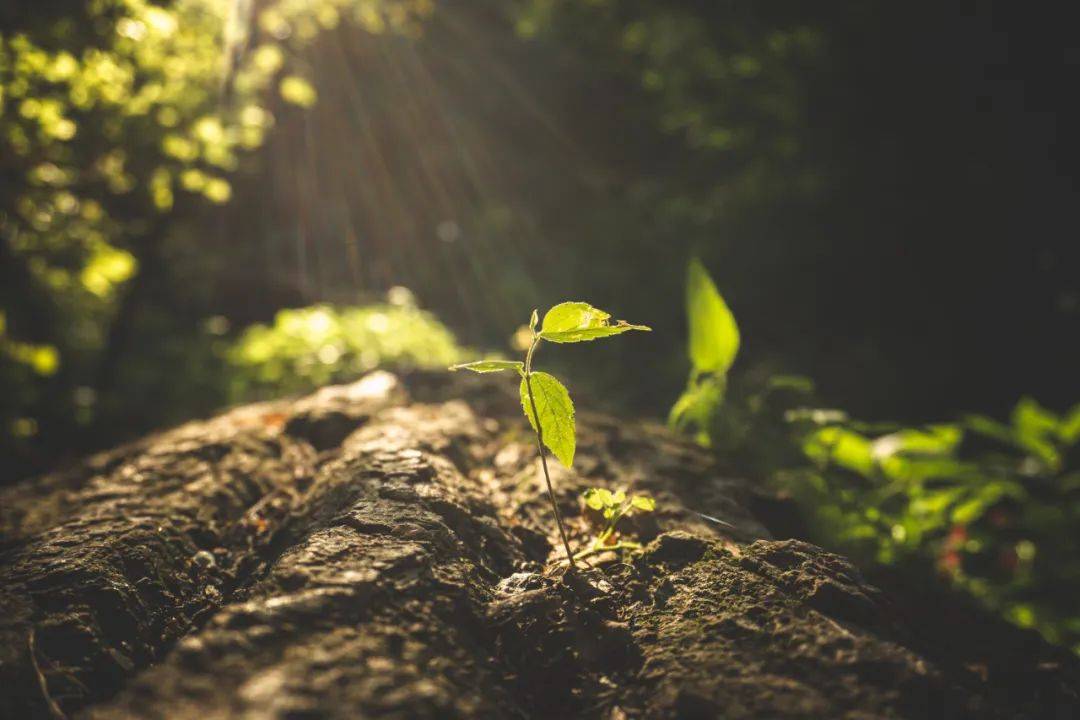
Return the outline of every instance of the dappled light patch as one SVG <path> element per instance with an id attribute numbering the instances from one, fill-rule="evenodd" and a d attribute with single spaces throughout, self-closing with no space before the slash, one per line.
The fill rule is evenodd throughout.
<path id="1" fill-rule="evenodd" d="M 328 383 L 352 379 L 379 367 L 404 369 L 444 367 L 463 358 L 468 353 L 459 346 L 451 333 L 430 314 L 411 305 L 378 304 L 358 307 L 335 307 L 327 305 L 280 311 L 271 325 L 255 325 L 245 330 L 225 352 L 231 367 L 231 392 L 236 399 L 276 395 L 315 388 Z M 362 385 L 352 386 L 351 392 L 376 394 L 390 389 L 379 386 L 376 378 L 386 376 L 370 376 Z"/>
<path id="2" fill-rule="evenodd" d="M 278 0 L 253 5 L 222 0 L 179 0 L 161 5 L 141 0 L 112 0 L 88 3 L 60 3 L 39 14 L 15 4 L 0 11 L 0 48 L 0 168 L 6 183 L 0 197 L 1 301 L 8 316 L 8 330 L 0 335 L 0 392 L 7 400 L 0 408 L 0 448 L 36 465 L 35 455 L 62 451 L 29 427 L 93 428 L 119 422 L 110 412 L 124 401 L 113 394 L 120 356 L 132 351 L 129 337 L 151 326 L 164 338 L 160 352 L 179 358 L 174 373 L 200 389 L 190 408 L 196 412 L 220 387 L 204 368 L 214 363 L 209 340 L 166 314 L 144 316 L 147 297 L 163 291 L 163 277 L 176 271 L 192 230 L 187 224 L 205 204 L 225 205 L 234 199 L 234 181 L 252 152 L 263 146 L 285 103 L 307 110 L 317 101 L 317 91 L 300 75 L 304 53 L 320 34 L 349 22 L 371 33 L 415 34 L 416 25 L 432 12 L 431 0 L 317 0 L 301 3 Z M 187 415 L 160 410 L 157 422 L 186 419 Z"/>

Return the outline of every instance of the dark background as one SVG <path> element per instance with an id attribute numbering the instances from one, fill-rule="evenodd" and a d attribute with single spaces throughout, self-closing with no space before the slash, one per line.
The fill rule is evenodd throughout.
<path id="1" fill-rule="evenodd" d="M 638 85 L 636 59 L 613 54 L 600 16 L 574 17 L 531 40 L 518 39 L 492 5 L 449 3 L 415 50 L 349 48 L 345 60 L 315 51 L 318 64 L 352 63 L 356 74 L 326 71 L 325 103 L 277 140 L 299 155 L 284 164 L 288 174 L 306 152 L 315 152 L 313 180 L 334 190 L 302 200 L 287 186 L 274 210 L 289 217 L 298 203 L 346 208 L 366 265 L 365 284 L 406 283 L 470 342 L 497 346 L 530 309 L 570 297 L 583 297 L 656 327 L 656 335 L 623 348 L 589 348 L 629 401 L 655 412 L 682 381 L 675 349 L 683 342 L 681 277 L 688 253 L 700 252 L 737 315 L 745 337 L 740 369 L 762 364 L 814 377 L 825 399 L 866 418 L 924 420 L 977 410 L 1001 415 L 1025 392 L 1060 411 L 1076 399 L 1080 317 L 1076 140 L 1080 52 L 1064 11 L 1013 3 L 946 3 L 933 9 L 893 3 L 770 3 L 751 10 L 722 3 L 624 3 L 626 20 L 655 17 L 655 6 L 676 7 L 700 21 L 706 44 L 754 49 L 773 27 L 810 27 L 820 34 L 820 49 L 745 84 L 694 83 L 676 103 L 713 103 L 720 118 L 755 132 L 744 144 L 722 153 L 688 147 L 684 137 L 655 128 L 657 99 Z M 344 149 L 326 139 L 344 134 L 396 149 L 383 165 L 359 142 Z M 343 283 L 328 267 L 302 294 L 310 298 Z M 333 226 L 309 234 L 332 255 L 341 232 Z M 438 241 L 437 226 L 447 220 L 462 228 L 454 242 Z M 795 146 L 789 156 L 774 152 L 778 137 Z M 422 90 L 401 104 L 402 86 Z M 767 92 L 782 111 L 762 109 Z M 374 177 L 382 197 L 363 185 Z"/>

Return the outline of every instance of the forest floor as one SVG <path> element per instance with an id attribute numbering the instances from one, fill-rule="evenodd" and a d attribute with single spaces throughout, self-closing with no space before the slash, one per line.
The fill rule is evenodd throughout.
<path id="1" fill-rule="evenodd" d="M 579 453 L 572 472 L 552 465 L 557 495 L 575 547 L 585 547 L 592 534 L 578 498 L 588 486 L 630 490 L 654 495 L 658 507 L 630 529 L 646 547 L 634 558 L 596 555 L 576 573 L 567 573 L 535 453 L 512 384 L 422 372 L 397 376 L 379 371 L 351 385 L 329 387 L 307 397 L 246 406 L 143 439 L 68 470 L 0 490 L 0 717 L 173 718 L 604 718 L 1080 718 L 1079 659 L 958 600 L 910 588 L 890 596 L 869 584 L 849 561 L 800 540 L 772 538 L 768 498 L 749 480 L 722 476 L 709 455 L 653 424 L 578 413 Z"/>

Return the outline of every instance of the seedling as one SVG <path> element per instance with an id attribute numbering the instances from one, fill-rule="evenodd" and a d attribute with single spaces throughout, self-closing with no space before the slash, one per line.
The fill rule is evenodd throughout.
<path id="1" fill-rule="evenodd" d="M 450 371 L 464 369 L 479 373 L 501 372 L 507 370 L 516 371 L 520 377 L 519 391 L 523 411 L 535 433 L 538 452 L 550 501 L 567 558 L 571 567 L 575 567 L 575 560 L 554 494 L 544 450 L 545 445 L 567 469 L 572 466 L 576 445 L 574 407 L 567 389 L 558 379 L 548 373 L 533 370 L 533 357 L 542 340 L 557 343 L 576 343 L 614 336 L 632 330 L 649 331 L 648 327 L 619 321 L 611 322 L 611 315 L 584 302 L 563 302 L 549 309 L 538 331 L 539 313 L 534 309 L 529 324 L 531 339 L 524 361 L 486 360 L 451 366 Z"/>
<path id="2" fill-rule="evenodd" d="M 670 411 L 669 425 L 679 432 L 691 432 L 700 443 L 707 446 L 711 444 L 711 433 L 717 413 L 723 402 L 727 387 L 727 374 L 737 355 L 740 344 L 740 333 L 734 317 L 702 263 L 695 257 L 688 266 L 686 289 L 686 304 L 689 329 L 688 352 L 692 367 L 687 387 Z"/>
<path id="3" fill-rule="evenodd" d="M 601 531 L 597 534 L 589 548 L 578 553 L 574 559 L 580 559 L 596 553 L 611 551 L 640 549 L 640 543 L 619 539 L 617 535 L 617 525 L 622 518 L 638 513 L 649 513 L 655 511 L 655 501 L 652 497 L 641 495 L 633 495 L 629 497 L 621 490 L 614 492 L 601 488 L 593 488 L 586 491 L 583 496 L 586 506 L 597 513 L 601 520 Z"/>

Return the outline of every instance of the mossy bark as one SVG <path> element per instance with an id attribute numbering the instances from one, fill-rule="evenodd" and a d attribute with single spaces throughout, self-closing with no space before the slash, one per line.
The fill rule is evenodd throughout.
<path id="1" fill-rule="evenodd" d="M 627 562 L 596 556 L 576 575 L 552 564 L 558 539 L 529 433 L 513 390 L 489 379 L 376 373 L 352 385 L 325 389 L 307 398 L 248 406 L 142 440 L 73 469 L 0 490 L 0 718 L 70 715 L 92 718 L 520 718 L 575 717 L 711 718 L 1076 717 L 1080 710 L 1077 660 L 1025 634 L 971 612 L 953 626 L 928 625 L 873 587 L 844 559 L 801 541 L 774 539 L 750 511 L 753 487 L 718 474 L 709 456 L 653 425 L 585 414 L 579 417 L 579 452 L 573 473 L 552 466 L 557 495 L 575 545 L 583 547 L 590 532 L 577 498 L 588 485 L 648 492 L 656 497 L 659 511 L 631 529 L 646 549 Z M 732 527 L 708 522 L 698 512 L 722 519 Z M 964 640 L 979 636 L 977 653 Z"/>

